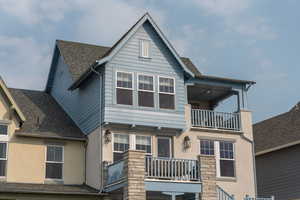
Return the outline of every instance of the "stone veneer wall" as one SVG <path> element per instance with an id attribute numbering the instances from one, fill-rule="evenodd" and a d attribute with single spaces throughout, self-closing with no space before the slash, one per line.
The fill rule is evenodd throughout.
<path id="1" fill-rule="evenodd" d="M 202 189 L 201 200 L 217 200 L 218 198 L 217 192 L 216 189 L 216 161 L 214 156 L 200 155 L 198 158 L 200 166 L 199 172 L 200 172 L 201 179 L 202 183 Z"/>
<path id="2" fill-rule="evenodd" d="M 124 169 L 125 179 L 127 183 L 123 190 L 123 200 L 146 200 L 146 195 L 144 179 L 145 179 L 145 154 L 143 151 L 129 150 L 128 151 L 124 153 Z"/>

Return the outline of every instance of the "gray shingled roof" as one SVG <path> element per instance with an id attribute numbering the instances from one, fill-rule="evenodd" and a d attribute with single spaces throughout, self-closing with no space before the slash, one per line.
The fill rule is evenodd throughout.
<path id="1" fill-rule="evenodd" d="M 82 76 L 89 69 L 91 65 L 95 63 L 95 61 L 100 59 L 101 58 L 106 55 L 106 53 L 110 51 L 111 48 L 102 46 L 88 44 L 84 43 L 74 42 L 69 41 L 57 40 L 57 45 L 60 52 L 65 62 L 68 66 L 72 77 L 74 81 L 78 80 L 80 76 Z M 201 74 L 197 68 L 189 58 L 183 57 L 181 59 L 188 69 L 197 75 L 201 75 Z"/>
<path id="2" fill-rule="evenodd" d="M 26 120 L 20 129 L 16 133 L 20 135 L 29 136 L 58 138 L 75 139 L 81 140 L 85 139 L 85 136 L 72 120 L 64 111 L 51 95 L 45 92 L 19 89 L 14 89 L 10 88 L 9 90 L 18 105 L 25 116 Z"/>
<path id="3" fill-rule="evenodd" d="M 47 194 L 67 194 L 72 195 L 76 194 L 77 195 L 101 195 L 98 190 L 92 188 L 86 185 L 69 185 L 49 184 L 39 184 L 19 183 L 14 183 L 0 182 L 0 193 L 26 193 Z"/>
<path id="4" fill-rule="evenodd" d="M 271 118 L 255 124 L 254 123 L 253 130 L 255 145 L 255 151 L 258 152 L 264 151 L 278 147 L 295 141 L 300 140 L 300 103 L 297 103 L 291 110 L 287 112 Z"/>

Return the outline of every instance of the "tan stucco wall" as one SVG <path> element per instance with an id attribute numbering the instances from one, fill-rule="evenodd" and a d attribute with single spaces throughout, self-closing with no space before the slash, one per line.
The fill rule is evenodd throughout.
<path id="1" fill-rule="evenodd" d="M 86 173 L 86 181 L 88 185 L 95 188 L 100 189 L 101 178 L 100 157 L 100 128 L 98 128 L 88 135 L 87 155 L 86 168 L 87 168 Z"/>
<path id="2" fill-rule="evenodd" d="M 18 119 L 12 114 L 10 118 L 8 105 L 2 96 L 0 94 L 0 121 L 2 120 L 9 121 L 8 151 L 7 172 L 6 181 L 11 182 L 36 183 L 44 183 L 45 179 L 45 152 L 47 143 L 52 142 L 58 143 L 64 146 L 64 155 L 63 178 L 64 184 L 82 184 L 85 180 L 85 143 L 80 141 L 53 140 L 38 138 L 21 137 L 14 134 L 16 129 L 18 126 Z"/>
<path id="3" fill-rule="evenodd" d="M 245 139 L 244 136 L 252 140 L 252 129 L 251 112 L 247 111 L 241 111 L 243 133 L 237 133 L 226 131 L 221 132 L 221 131 L 197 129 L 190 129 L 190 127 L 184 132 L 178 135 L 174 134 L 172 135 L 173 143 L 173 152 L 175 158 L 197 159 L 200 151 L 200 138 L 203 138 L 217 140 L 226 140 L 234 142 L 235 146 L 235 166 L 236 178 L 232 179 L 217 179 L 217 184 L 230 194 L 234 194 L 237 199 L 243 199 L 246 195 L 255 196 L 255 183 L 253 165 L 252 143 Z M 157 135 L 164 135 L 164 131 L 139 131 L 136 129 L 118 129 L 110 128 L 112 133 L 135 134 L 152 135 L 152 151 L 154 156 L 157 156 Z M 112 162 L 112 150 L 113 138 L 110 143 L 104 144 L 104 160 Z M 189 136 L 191 140 L 191 147 L 186 150 L 183 146 L 183 141 L 185 136 Z M 190 122 L 190 116 L 187 110 L 186 118 L 187 122 Z M 166 135 L 171 135 L 170 133 L 166 133 Z M 187 109 L 191 108 L 188 105 Z"/>

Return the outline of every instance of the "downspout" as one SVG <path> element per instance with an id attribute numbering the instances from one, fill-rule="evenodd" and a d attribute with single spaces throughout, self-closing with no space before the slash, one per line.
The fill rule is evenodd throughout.
<path id="1" fill-rule="evenodd" d="M 101 87 L 100 94 L 100 102 L 99 106 L 100 106 L 99 112 L 100 110 L 99 117 L 99 130 L 100 142 L 99 146 L 100 150 L 99 149 L 100 157 L 100 164 L 99 162 L 101 172 L 100 185 L 100 192 L 98 193 L 102 193 L 104 189 L 103 183 L 104 185 L 103 174 L 103 148 L 102 143 L 103 145 L 102 127 L 102 116 L 101 112 L 102 102 L 103 82 L 103 76 L 101 76 L 101 73 L 100 73 L 93 68 L 96 66 L 98 66 L 98 64 L 96 65 L 92 65 L 91 67 L 91 71 L 95 73 L 99 77 L 100 81 L 100 89 Z"/>

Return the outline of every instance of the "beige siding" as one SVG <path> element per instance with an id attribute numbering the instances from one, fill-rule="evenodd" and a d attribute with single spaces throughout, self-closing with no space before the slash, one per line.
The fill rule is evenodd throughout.
<path id="1" fill-rule="evenodd" d="M 19 123 L 16 117 L 9 112 L 9 107 L 4 98 L 0 94 L 0 121 L 9 121 L 9 136 L 7 137 L 8 143 L 8 151 L 7 172 L 6 181 L 10 182 L 33 183 L 44 183 L 45 179 L 45 162 L 46 156 L 45 151 L 47 142 L 56 142 L 61 143 L 64 147 L 64 158 L 63 179 L 65 184 L 82 184 L 85 180 L 85 151 L 84 142 L 60 140 L 50 140 L 38 138 L 21 137 L 14 135 Z"/>

